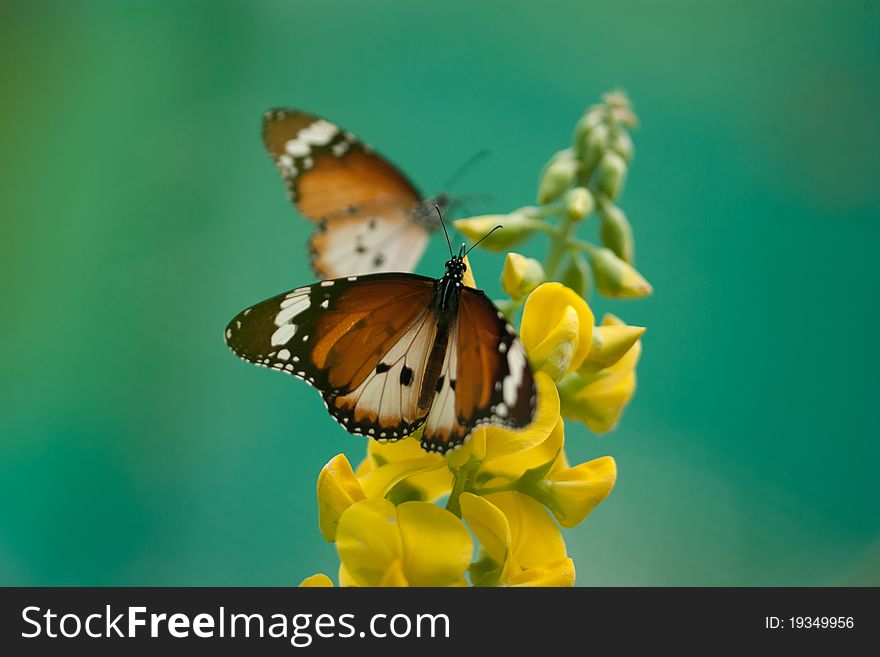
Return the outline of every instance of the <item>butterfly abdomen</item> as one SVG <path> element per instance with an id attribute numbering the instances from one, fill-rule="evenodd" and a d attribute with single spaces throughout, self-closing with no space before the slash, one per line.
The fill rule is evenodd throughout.
<path id="1" fill-rule="evenodd" d="M 447 351 L 449 331 L 449 323 L 444 321 L 438 325 L 431 351 L 428 357 L 424 375 L 418 399 L 418 408 L 427 413 L 431 406 L 438 387 L 438 383 Z"/>

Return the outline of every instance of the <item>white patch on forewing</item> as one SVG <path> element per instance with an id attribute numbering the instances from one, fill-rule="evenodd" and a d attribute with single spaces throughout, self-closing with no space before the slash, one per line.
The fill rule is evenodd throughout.
<path id="1" fill-rule="evenodd" d="M 300 131 L 297 136 L 298 139 L 312 145 L 322 146 L 330 142 L 338 132 L 338 127 L 323 119 L 319 119 Z"/>
<path id="2" fill-rule="evenodd" d="M 285 144 L 285 150 L 290 156 L 297 157 L 305 157 L 310 155 L 312 146 L 323 146 L 329 143 L 338 132 L 338 128 L 334 125 L 322 119 L 314 122 L 297 133 L 296 137 Z"/>
<path id="3" fill-rule="evenodd" d="M 290 351 L 286 349 L 283 349 L 278 352 L 277 357 L 280 360 L 289 360 L 291 355 Z"/>
<path id="4" fill-rule="evenodd" d="M 308 294 L 288 298 L 281 302 L 280 306 L 282 310 L 278 313 L 274 319 L 275 325 L 279 327 L 290 322 L 295 317 L 310 307 L 310 298 Z"/>
<path id="5" fill-rule="evenodd" d="M 512 344 L 507 353 L 507 361 L 509 372 L 503 382 L 503 398 L 508 407 L 515 407 L 518 396 L 518 392 L 519 388 L 522 383 L 526 364 L 526 358 L 523 346 L 517 339 Z"/>
<path id="6" fill-rule="evenodd" d="M 288 343 L 296 333 L 298 326 L 295 324 L 284 324 L 277 329 L 271 336 L 271 345 L 273 346 L 284 345 Z"/>

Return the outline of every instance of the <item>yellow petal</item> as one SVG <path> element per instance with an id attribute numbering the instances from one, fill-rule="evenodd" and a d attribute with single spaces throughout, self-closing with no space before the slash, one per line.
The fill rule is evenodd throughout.
<path id="1" fill-rule="evenodd" d="M 527 569 L 514 576 L 507 582 L 509 586 L 524 587 L 570 587 L 574 585 L 575 579 L 575 568 L 573 562 L 569 557 L 555 562 Z"/>
<path id="2" fill-rule="evenodd" d="M 646 330 L 644 327 L 631 326 L 616 324 L 607 325 L 596 327 L 593 336 L 593 345 L 588 357 L 582 367 L 588 367 L 590 371 L 596 371 L 613 365 L 619 361 L 639 340 Z"/>
<path id="3" fill-rule="evenodd" d="M 432 453 L 426 453 L 420 446 L 419 440 L 411 438 L 406 438 L 399 441 L 382 443 L 374 440 L 368 442 L 368 458 L 363 461 L 357 471 L 358 476 L 362 477 L 380 466 L 388 463 L 421 458 L 427 458 L 439 464 L 436 469 L 432 469 L 408 476 L 407 483 L 415 488 L 420 495 L 422 500 L 433 501 L 450 492 L 452 484 L 452 475 L 446 466 L 445 457 Z"/>
<path id="4" fill-rule="evenodd" d="M 505 515 L 500 509 L 490 502 L 471 493 L 462 493 L 460 500 L 462 518 L 467 522 L 486 554 L 494 561 L 499 564 L 507 564 L 512 544 L 512 540 L 509 524 Z"/>
<path id="5" fill-rule="evenodd" d="M 500 509 L 506 517 L 509 524 L 512 540 L 512 557 L 521 568 L 526 569 L 559 561 L 567 557 L 566 547 L 558 527 L 546 509 L 531 497 L 520 493 L 511 491 L 488 495 L 484 498 Z"/>
<path id="6" fill-rule="evenodd" d="M 468 287 L 476 288 L 476 284 L 470 264 L 467 256 L 465 256 L 463 261 L 466 267 L 466 269 L 462 279 L 462 284 Z"/>
<path id="7" fill-rule="evenodd" d="M 409 584 L 404 573 L 402 561 L 397 559 L 391 563 L 379 582 L 378 586 L 385 587 L 408 587 Z"/>
<path id="8" fill-rule="evenodd" d="M 320 573 L 318 573 L 302 580 L 298 587 L 333 587 L 333 583 L 328 576 Z"/>
<path id="9" fill-rule="evenodd" d="M 339 454 L 329 461 L 320 472 L 317 483 L 319 526 L 324 539 L 329 542 L 334 541 L 340 516 L 352 503 L 365 499 L 366 496 L 352 470 L 350 463 L 344 454 Z"/>
<path id="10" fill-rule="evenodd" d="M 534 259 L 525 257 L 516 253 L 507 253 L 501 279 L 503 290 L 513 299 L 519 299 L 532 291 L 545 280 L 545 276 L 541 263 Z"/>
<path id="11" fill-rule="evenodd" d="M 392 503 L 382 498 L 371 498 L 352 504 L 340 517 L 336 535 L 337 551 L 351 583 L 360 586 L 378 586 L 392 562 L 403 558 L 403 545 L 398 524 L 397 511 Z M 344 585 L 342 575 L 340 573 L 340 584 Z"/>
<path id="12" fill-rule="evenodd" d="M 435 454 L 428 454 L 423 452 L 423 455 L 416 458 L 390 462 L 374 468 L 360 479 L 360 484 L 367 497 L 383 497 L 398 483 L 411 476 L 445 467 L 446 463 L 443 458 Z"/>
<path id="13" fill-rule="evenodd" d="M 556 330 L 558 335 L 567 336 L 571 321 L 569 307 L 574 310 L 577 321 L 577 338 L 572 348 L 568 369 L 573 370 L 580 366 L 587 355 L 591 347 L 594 316 L 584 299 L 570 289 L 559 283 L 543 283 L 529 295 L 524 308 L 521 330 L 521 338 L 531 359 L 532 350 L 536 348 Z M 545 344 L 542 351 L 548 351 Z M 560 322 L 565 324 L 559 329 Z"/>
<path id="14" fill-rule="evenodd" d="M 584 386 L 572 391 L 566 390 L 562 398 L 562 412 L 564 416 L 584 421 L 590 429 L 598 433 L 610 431 L 617 423 L 624 409 L 633 396 L 636 386 L 635 370 L 641 351 L 641 343 L 637 342 L 616 364 L 599 372 L 593 381 Z"/>
<path id="15" fill-rule="evenodd" d="M 552 469 L 556 469 L 560 461 L 564 464 L 564 454 L 560 452 L 564 443 L 564 424 L 562 418 L 557 416 L 554 428 L 545 440 L 529 449 L 495 459 L 485 463 L 483 471 L 488 472 L 495 476 L 501 476 L 508 480 L 518 479 L 525 471 L 539 466 L 546 463 L 551 459 L 559 455 Z"/>
<path id="16" fill-rule="evenodd" d="M 556 514 L 557 519 L 562 527 L 574 527 L 585 519 L 587 515 L 607 497 L 613 488 L 616 480 L 616 463 L 612 457 L 605 456 L 550 475 L 550 493 L 558 505 L 560 512 Z"/>
<path id="17" fill-rule="evenodd" d="M 534 370 L 545 372 L 555 380 L 559 380 L 571 369 L 575 369 L 572 365 L 573 357 L 578 345 L 579 337 L 579 322 L 576 310 L 571 306 L 566 306 L 563 310 L 558 322 L 540 342 L 529 350 L 529 360 Z"/>
<path id="18" fill-rule="evenodd" d="M 496 425 L 485 425 L 475 428 L 461 447 L 446 456 L 450 468 L 459 468 L 469 461 L 486 462 L 511 454 L 526 450 L 544 441 L 553 429 L 560 412 L 559 394 L 553 381 L 548 375 L 538 371 L 535 375 L 536 393 L 536 409 L 532 423 L 523 429 L 515 430 Z"/>
<path id="19" fill-rule="evenodd" d="M 471 537 L 461 520 L 451 513 L 433 504 L 422 502 L 405 502 L 397 507 L 400 531 L 403 545 L 403 570 L 411 586 L 452 586 L 464 584 L 464 576 L 473 555 L 473 545 Z"/>

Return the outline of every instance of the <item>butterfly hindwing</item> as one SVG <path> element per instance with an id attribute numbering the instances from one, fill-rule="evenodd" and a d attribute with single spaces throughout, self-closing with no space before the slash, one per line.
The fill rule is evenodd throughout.
<path id="1" fill-rule="evenodd" d="M 342 271 L 350 271 L 364 274 L 388 271 L 411 271 L 416 265 L 428 243 L 428 233 L 423 226 L 413 221 L 410 214 L 392 203 L 376 201 L 364 204 L 358 211 L 340 213 L 322 220 L 314 231 L 309 243 L 309 250 L 313 269 L 319 278 L 332 278 Z"/>
<path id="2" fill-rule="evenodd" d="M 536 399 L 536 388 L 524 348 L 511 326 L 483 292 L 470 288 L 463 288 L 461 296 L 457 323 L 452 332 L 434 402 L 426 421 L 422 444 L 425 449 L 443 453 L 461 444 L 475 427 L 487 423 L 500 424 L 513 428 L 523 428 L 532 421 Z"/>

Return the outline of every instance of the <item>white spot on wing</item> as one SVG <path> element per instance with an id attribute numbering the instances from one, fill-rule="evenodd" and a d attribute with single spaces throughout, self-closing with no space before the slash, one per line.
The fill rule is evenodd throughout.
<path id="1" fill-rule="evenodd" d="M 294 324 L 284 324 L 277 329 L 272 335 L 270 341 L 273 346 L 284 345 L 288 343 L 291 338 L 295 335 L 298 327 Z"/>

